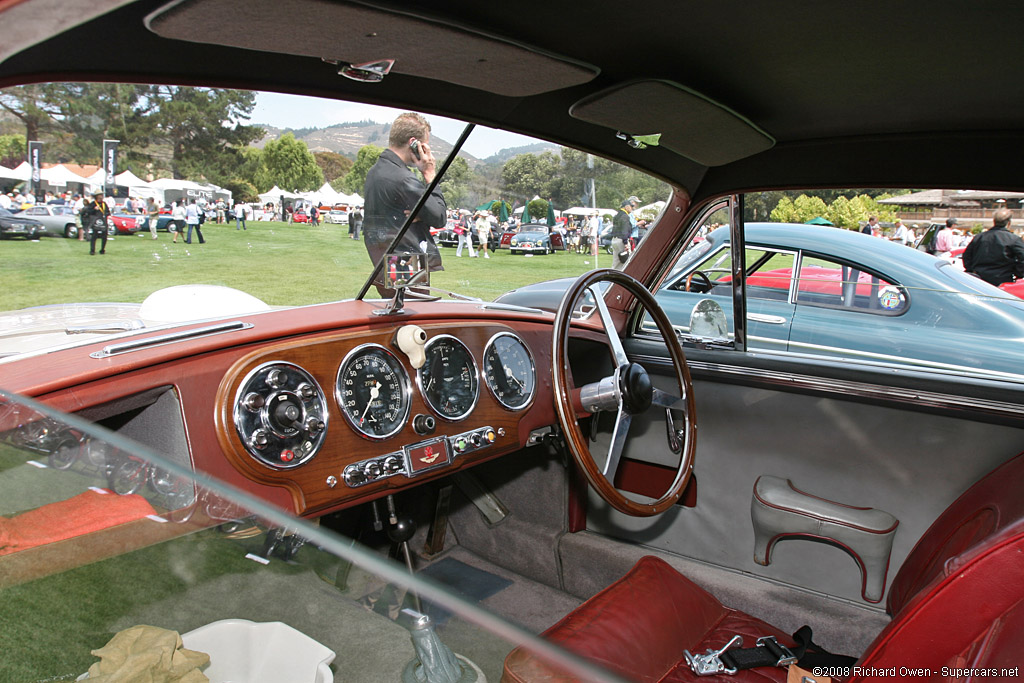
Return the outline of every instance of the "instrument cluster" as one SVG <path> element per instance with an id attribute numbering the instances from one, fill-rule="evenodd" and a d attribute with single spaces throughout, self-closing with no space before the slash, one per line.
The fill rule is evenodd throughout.
<path id="1" fill-rule="evenodd" d="M 390 447 L 389 452 L 346 465 L 344 471 L 328 479 L 328 486 L 336 485 L 339 479 L 352 487 L 397 474 L 409 476 L 450 463 L 453 457 L 489 446 L 503 430 L 491 426 L 495 411 L 507 414 L 525 410 L 532 404 L 538 387 L 534 355 L 521 337 L 512 331 L 500 331 L 489 336 L 470 333 L 476 353 L 460 338 L 448 333 L 436 333 L 422 343 L 423 361 L 418 368 L 399 351 L 375 340 L 356 344 L 345 352 L 333 377 L 324 377 L 323 362 L 318 373 L 312 373 L 295 363 L 274 360 L 261 363 L 246 374 L 234 394 L 233 419 L 235 430 L 246 452 L 257 462 L 276 470 L 290 470 L 311 461 L 327 441 L 329 416 L 333 409 L 314 374 L 327 382 L 333 381 L 334 402 L 348 428 L 363 440 L 382 443 L 403 433 L 411 443 Z M 493 399 L 489 416 L 480 415 L 481 424 L 457 425 L 472 416 L 485 389 Z M 415 391 L 428 411 L 420 407 L 412 418 Z M 441 429 L 447 435 L 435 435 L 435 429 L 449 424 L 457 430 Z M 404 430 L 412 426 L 413 438 Z"/>

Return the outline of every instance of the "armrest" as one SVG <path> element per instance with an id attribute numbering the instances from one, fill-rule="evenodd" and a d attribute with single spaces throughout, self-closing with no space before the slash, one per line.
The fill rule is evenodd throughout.
<path id="1" fill-rule="evenodd" d="M 893 541 L 899 521 L 888 512 L 871 508 L 849 506 L 813 495 L 797 489 L 790 480 L 772 476 L 762 476 L 755 482 L 751 504 L 751 514 L 755 537 L 754 561 L 765 566 L 769 565 L 771 551 L 776 541 L 788 537 L 801 537 L 832 542 L 850 553 L 859 565 L 862 573 L 862 596 L 865 601 L 876 603 L 882 599 Z"/>

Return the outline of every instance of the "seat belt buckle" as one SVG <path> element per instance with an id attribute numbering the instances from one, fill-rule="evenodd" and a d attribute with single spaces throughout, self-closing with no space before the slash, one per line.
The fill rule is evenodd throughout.
<path id="1" fill-rule="evenodd" d="M 785 646 L 779 643 L 774 636 L 766 636 L 759 638 L 756 642 L 756 646 L 765 648 L 776 660 L 775 666 L 780 667 L 786 667 L 797 662 L 798 658 Z"/>
<path id="2" fill-rule="evenodd" d="M 737 673 L 739 669 L 727 667 L 721 660 L 720 656 L 729 649 L 742 646 L 743 642 L 742 636 L 734 635 L 727 644 L 717 651 L 708 649 L 705 654 L 694 655 L 688 650 L 684 650 L 684 656 L 692 671 L 698 676 L 709 676 L 722 674 L 733 675 Z"/>

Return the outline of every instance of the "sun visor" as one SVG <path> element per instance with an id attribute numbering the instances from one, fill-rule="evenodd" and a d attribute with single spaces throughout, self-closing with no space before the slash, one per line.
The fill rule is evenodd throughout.
<path id="1" fill-rule="evenodd" d="M 163 38 L 325 59 L 355 65 L 394 60 L 391 72 L 449 82 L 501 95 L 522 97 L 578 85 L 593 80 L 599 70 L 595 67 L 552 55 L 524 45 L 432 19 L 366 5 L 328 0 L 214 0 L 183 0 L 166 5 L 148 16 L 147 27 Z"/>
<path id="2" fill-rule="evenodd" d="M 690 89 L 671 81 L 648 80 L 625 83 L 580 100 L 570 108 L 570 115 L 575 118 L 623 132 L 631 136 L 661 136 L 658 144 L 705 166 L 719 166 L 748 157 L 771 148 L 776 143 L 773 138 L 744 117 Z"/>

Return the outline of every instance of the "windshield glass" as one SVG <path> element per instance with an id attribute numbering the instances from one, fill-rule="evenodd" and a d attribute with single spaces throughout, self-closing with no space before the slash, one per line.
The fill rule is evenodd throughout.
<path id="1" fill-rule="evenodd" d="M 455 156 L 452 147 L 468 129 L 459 121 L 365 105 L 254 92 L 159 86 L 56 83 L 45 88 L 15 87 L 0 92 L 4 108 L 21 114 L 46 101 L 52 112 L 29 129 L 17 116 L 3 122 L 7 153 L 0 161 L 0 207 L 10 209 L 8 244 L 4 244 L 8 275 L 0 311 L 19 311 L 0 320 L 1 353 L 20 353 L 51 344 L 95 341 L 95 335 L 122 334 L 125 319 L 145 329 L 216 317 L 356 298 L 413 210 L 421 205 L 395 252 L 423 256 L 433 296 L 451 292 L 490 301 L 512 289 L 547 280 L 573 277 L 631 256 L 669 196 L 669 186 L 632 169 L 559 145 L 483 127 L 473 128 Z M 378 287 L 368 287 L 366 298 L 390 297 L 397 271 L 414 265 L 398 260 L 378 271 Z M 613 250 L 612 220 L 626 205 L 629 232 Z M 39 182 L 25 157 L 26 135 L 38 146 Z M 100 330 L 70 339 L 64 333 L 67 326 Z M 25 338 L 36 331 L 58 336 Z"/>
<path id="2" fill-rule="evenodd" d="M 100 423 L 119 426 L 117 432 L 0 391 L 0 628 L 4 645 L 4 680 L 21 681 L 127 680 L 302 681 L 411 680 L 499 680 L 505 655 L 518 644 L 554 661 L 583 680 L 617 680 L 502 620 L 484 601 L 495 593 L 515 594 L 514 581 L 449 554 L 427 561 L 417 554 L 416 576 L 386 555 L 393 540 L 386 534 L 364 534 L 359 542 L 342 532 L 359 519 L 342 513 L 304 521 L 193 470 L 172 429 L 163 433 L 155 450 L 125 436 L 145 436 L 155 414 L 171 415 L 178 405 L 174 390 L 167 390 L 109 412 Z M 383 528 L 393 527 L 403 508 L 390 498 L 373 505 Z"/>

